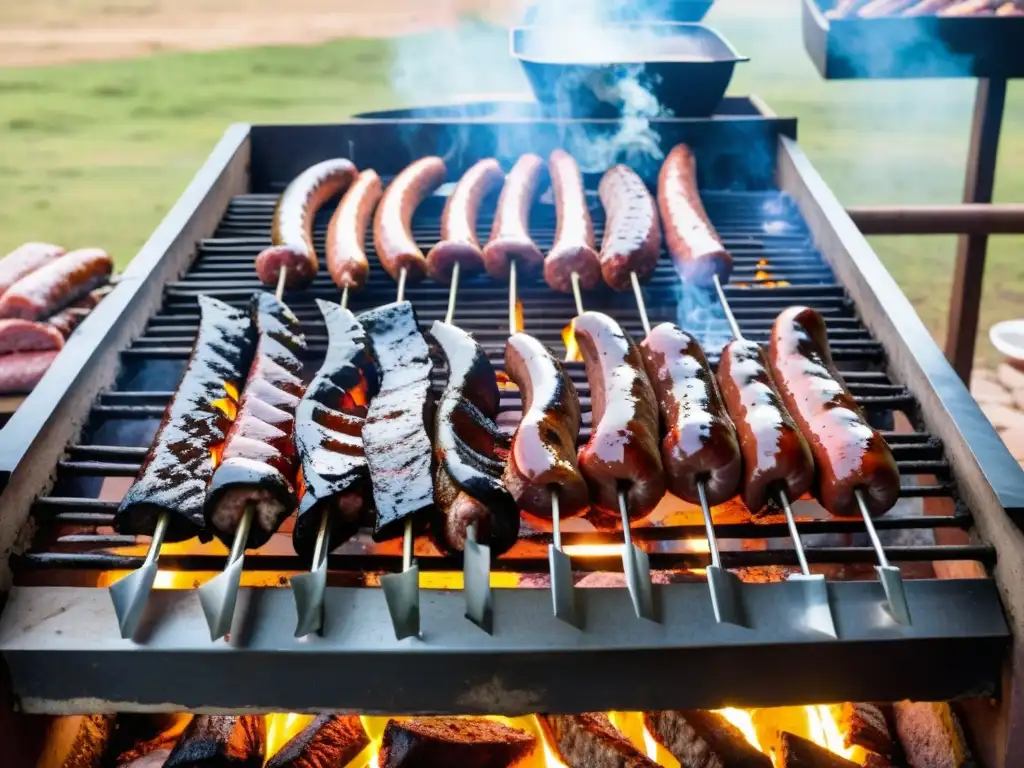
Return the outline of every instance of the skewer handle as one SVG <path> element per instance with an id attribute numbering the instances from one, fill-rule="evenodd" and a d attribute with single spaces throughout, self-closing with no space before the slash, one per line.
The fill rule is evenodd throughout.
<path id="1" fill-rule="evenodd" d="M 413 545 L 413 527 L 412 518 L 408 517 L 405 522 L 403 537 L 403 572 L 408 570 L 412 567 Z"/>
<path id="2" fill-rule="evenodd" d="M 159 556 L 159 552 L 166 534 L 170 521 L 170 512 L 164 511 L 160 513 L 153 531 L 149 548 L 143 566 L 152 564 L 156 562 Z"/>
<path id="3" fill-rule="evenodd" d="M 553 533 L 553 545 L 558 552 L 562 550 L 560 527 L 560 501 L 556 485 L 551 490 L 552 519 Z"/>
<path id="4" fill-rule="evenodd" d="M 859 489 L 855 489 L 854 493 L 866 527 L 868 535 L 876 554 L 879 566 L 886 568 L 891 566 L 886 555 L 882 544 L 876 530 L 871 516 L 863 496 L 863 492 Z"/>
<path id="5" fill-rule="evenodd" d="M 580 278 L 578 272 L 572 272 L 571 277 L 572 289 L 576 306 L 577 315 L 581 315 L 585 312 L 583 304 L 580 283 Z"/>
<path id="6" fill-rule="evenodd" d="M 343 289 L 341 297 L 340 305 L 343 309 L 347 309 L 347 307 L 349 296 L 349 286 L 346 285 Z"/>

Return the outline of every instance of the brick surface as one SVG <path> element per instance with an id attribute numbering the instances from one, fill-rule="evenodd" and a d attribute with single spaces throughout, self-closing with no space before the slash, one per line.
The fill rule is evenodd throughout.
<path id="1" fill-rule="evenodd" d="M 996 381 L 974 378 L 972 381 L 970 389 L 971 394 L 979 403 L 986 404 L 1013 405 L 1013 394 Z"/>
<path id="2" fill-rule="evenodd" d="M 981 408 L 987 417 L 998 430 L 1003 430 L 1015 428 L 1024 428 L 1024 413 L 1006 405 L 981 403 Z"/>

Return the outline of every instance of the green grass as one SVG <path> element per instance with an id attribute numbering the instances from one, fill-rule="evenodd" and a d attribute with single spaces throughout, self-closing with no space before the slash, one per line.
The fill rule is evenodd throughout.
<path id="1" fill-rule="evenodd" d="M 507 58 L 501 33 L 469 23 L 457 33 L 399 40 L 346 40 L 309 48 L 263 48 L 200 54 L 162 54 L 137 60 L 0 71 L 0 251 L 28 239 L 47 239 L 73 247 L 96 244 L 108 248 L 122 265 L 131 258 L 173 203 L 229 122 L 295 122 L 340 120 L 356 112 L 420 101 L 427 103 L 453 94 L 523 89 L 524 80 Z M 759 94 L 780 114 L 800 117 L 800 142 L 844 203 L 953 202 L 961 195 L 974 85 L 968 81 L 868 82 L 823 82 L 803 52 L 796 19 L 779 18 L 752 20 L 723 12 L 709 20 L 754 61 L 740 66 L 731 92 Z M 955 246 L 953 238 L 878 238 L 875 247 L 937 337 L 943 336 Z M 1021 238 L 996 238 L 991 243 L 981 327 L 1021 314 L 1024 306 L 1024 262 Z M 1024 201 L 1024 88 L 1013 83 L 1007 108 L 997 186 L 997 200 Z M 980 360 L 990 363 L 998 357 L 984 339 L 979 347 Z M 420 53 L 434 54 L 421 63 Z"/>

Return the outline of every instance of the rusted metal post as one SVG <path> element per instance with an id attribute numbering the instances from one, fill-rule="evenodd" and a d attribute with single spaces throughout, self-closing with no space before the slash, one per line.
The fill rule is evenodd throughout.
<path id="1" fill-rule="evenodd" d="M 965 382 L 969 381 L 972 368 L 988 239 L 988 235 L 965 235 L 960 238 L 952 287 L 945 353 L 955 370 Z M 1006 79 L 980 79 L 978 83 L 964 193 L 964 203 L 990 203 L 992 199 L 1000 132 L 1004 109 L 1007 84 Z"/>

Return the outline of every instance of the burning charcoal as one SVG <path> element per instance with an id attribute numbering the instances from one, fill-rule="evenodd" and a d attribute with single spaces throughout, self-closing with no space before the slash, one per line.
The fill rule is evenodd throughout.
<path id="1" fill-rule="evenodd" d="M 721 715 L 707 710 L 684 710 L 680 711 L 650 712 L 643 714 L 646 727 L 655 739 L 684 766 L 697 766 L 709 768 L 772 768 L 771 760 L 747 741 L 742 732 Z"/>
<path id="2" fill-rule="evenodd" d="M 881 755 L 893 755 L 894 744 L 883 712 L 876 705 L 865 703 L 847 703 L 830 708 L 843 736 L 844 747 L 859 746 L 870 752 L 875 752 Z"/>
<path id="3" fill-rule="evenodd" d="M 183 732 L 165 764 L 165 768 L 263 768 L 265 745 L 265 718 L 261 716 L 218 716 L 196 715 Z"/>
<path id="4" fill-rule="evenodd" d="M 533 735 L 491 720 L 435 717 L 427 719 L 391 720 L 385 728 L 379 759 L 380 768 L 509 768 L 517 764 L 533 751 L 537 740 Z"/>
<path id="5" fill-rule="evenodd" d="M 866 756 L 864 764 L 864 768 L 895 768 L 894 764 L 890 762 L 888 758 L 876 753 L 871 753 Z"/>
<path id="6" fill-rule="evenodd" d="M 358 716 L 320 715 L 282 747 L 267 764 L 266 768 L 325 768 L 348 765 L 370 742 Z"/>
<path id="7" fill-rule="evenodd" d="M 893 708 L 896 727 L 899 740 L 903 747 L 907 762 L 913 768 L 967 768 L 974 763 L 967 747 L 962 729 L 955 714 L 947 703 L 918 703 L 906 701 L 894 704 Z"/>
<path id="8" fill-rule="evenodd" d="M 858 768 L 857 764 L 837 755 L 825 748 L 818 745 L 811 741 L 784 731 L 781 735 L 782 755 L 782 768 Z"/>
<path id="9" fill-rule="evenodd" d="M 127 762 L 122 762 L 120 760 L 115 764 L 117 768 L 164 768 L 171 753 L 171 747 L 162 747 L 149 752 L 144 755 L 135 757 Z"/>
<path id="10" fill-rule="evenodd" d="M 119 715 L 117 721 L 117 739 L 121 745 L 113 754 L 118 755 L 112 764 L 117 768 L 160 768 L 165 764 L 175 744 L 192 718 L 188 715 L 153 716 L 137 715 Z"/>
<path id="11" fill-rule="evenodd" d="M 55 718 L 47 730 L 45 742 L 48 746 L 48 755 L 40 759 L 39 765 L 54 765 L 63 768 L 100 768 L 114 729 L 115 716 L 92 715 L 90 716 L 68 716 Z"/>
<path id="12" fill-rule="evenodd" d="M 657 768 L 657 764 L 638 751 L 626 737 L 614 728 L 607 716 L 601 713 L 587 713 L 577 716 L 549 715 L 538 715 L 538 719 L 548 736 L 550 743 L 555 747 L 561 760 L 570 768 Z"/>

